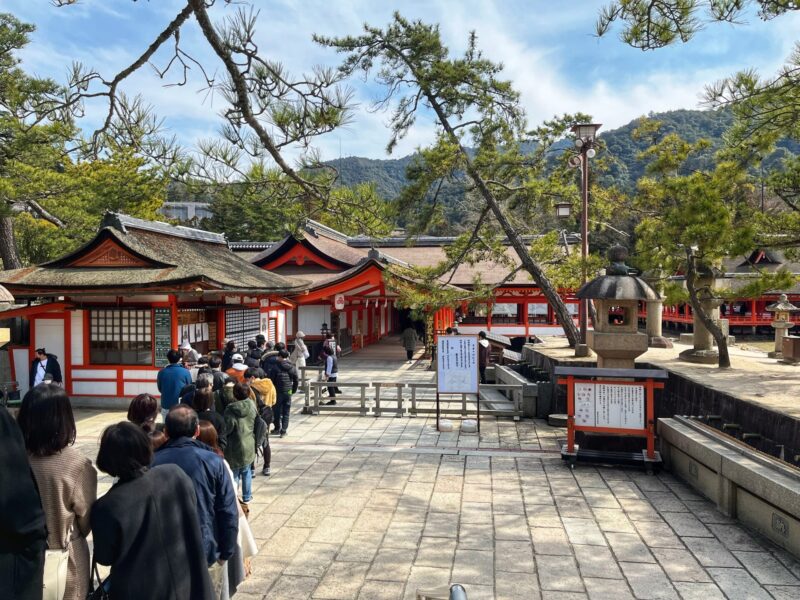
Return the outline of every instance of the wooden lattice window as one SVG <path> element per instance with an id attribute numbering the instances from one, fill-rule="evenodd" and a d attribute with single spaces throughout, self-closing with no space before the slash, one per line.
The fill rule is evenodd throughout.
<path id="1" fill-rule="evenodd" d="M 91 309 L 90 314 L 90 330 L 89 343 L 91 364 L 149 365 L 153 364 L 152 321 L 152 311 L 148 309 Z"/>
<path id="2" fill-rule="evenodd" d="M 258 309 L 243 309 L 239 310 L 230 310 L 225 313 L 225 336 L 230 340 L 234 340 L 240 349 L 246 348 L 248 340 L 252 340 L 260 331 L 260 314 Z"/>

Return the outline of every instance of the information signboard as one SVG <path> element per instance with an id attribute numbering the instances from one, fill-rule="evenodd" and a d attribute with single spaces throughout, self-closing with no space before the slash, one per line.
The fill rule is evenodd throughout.
<path id="1" fill-rule="evenodd" d="M 479 388 L 478 347 L 478 340 L 477 336 L 454 335 L 456 336 L 438 336 L 437 343 L 437 393 L 444 394 L 464 393 L 469 394 L 478 394 Z"/>
<path id="2" fill-rule="evenodd" d="M 645 392 L 644 385 L 615 384 L 582 382 L 575 382 L 575 425 L 581 427 L 598 427 L 624 429 L 641 430 L 645 428 Z"/>
<path id="3" fill-rule="evenodd" d="M 161 366 L 166 365 L 167 361 L 167 352 L 172 348 L 171 327 L 171 308 L 154 308 L 154 366 Z"/>

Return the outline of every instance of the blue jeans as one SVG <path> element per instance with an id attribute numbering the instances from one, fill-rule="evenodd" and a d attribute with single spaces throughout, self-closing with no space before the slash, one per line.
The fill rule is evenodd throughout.
<path id="1" fill-rule="evenodd" d="M 252 499 L 252 472 L 249 464 L 246 466 L 233 471 L 234 479 L 236 490 L 238 490 L 240 477 L 242 481 L 242 502 L 250 502 Z"/>

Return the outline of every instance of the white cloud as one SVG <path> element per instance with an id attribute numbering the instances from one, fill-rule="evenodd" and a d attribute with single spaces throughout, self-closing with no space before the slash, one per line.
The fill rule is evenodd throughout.
<path id="1" fill-rule="evenodd" d="M 341 56 L 310 41 L 313 32 L 338 35 L 359 34 L 363 23 L 384 26 L 397 6 L 408 17 L 439 23 L 444 40 L 455 53 L 463 50 L 469 30 L 477 30 L 479 44 L 488 58 L 505 64 L 505 74 L 520 92 L 532 126 L 559 113 L 580 111 L 590 113 L 609 130 L 648 112 L 698 107 L 705 84 L 752 65 L 766 75 L 773 73 L 790 53 L 800 30 L 800 14 L 787 15 L 768 23 L 758 21 L 736 28 L 720 25 L 709 26 L 688 45 L 645 54 L 628 48 L 612 36 L 599 40 L 592 38 L 594 21 L 602 0 L 593 0 L 570 6 L 548 1 L 438 0 L 406 0 L 396 5 L 365 0 L 274 0 L 253 3 L 260 12 L 256 39 L 263 54 L 281 60 L 291 73 L 309 72 L 314 64 L 337 65 Z M 109 76 L 131 62 L 184 4 L 177 0 L 109 3 L 105 0 L 87 0 L 75 7 L 56 9 L 42 0 L 4 0 L 4 8 L 40 26 L 24 56 L 26 69 L 62 80 L 70 62 L 79 60 Z M 123 87 L 128 94 L 141 93 L 175 134 L 186 144 L 219 128 L 218 113 L 225 101 L 199 92 L 204 84 L 195 71 L 185 87 L 166 87 L 149 67 L 133 75 Z M 318 145 L 326 159 L 348 154 L 385 158 L 388 114 L 366 111 L 376 92 L 373 85 L 352 81 L 360 105 L 350 126 L 319 139 Z M 222 73 L 221 65 L 209 48 L 192 19 L 182 30 L 182 43 L 213 72 Z M 400 157 L 433 140 L 434 124 L 424 113 L 407 138 L 401 141 L 394 155 Z M 102 105 L 91 105 L 88 112 L 86 129 L 95 127 L 103 115 Z M 211 12 L 216 19 L 231 15 L 239 6 L 218 2 Z M 165 48 L 155 62 L 162 67 L 170 52 Z"/>

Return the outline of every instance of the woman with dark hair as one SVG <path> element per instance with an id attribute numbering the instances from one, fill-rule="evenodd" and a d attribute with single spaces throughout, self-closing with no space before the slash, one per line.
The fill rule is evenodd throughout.
<path id="1" fill-rule="evenodd" d="M 130 422 L 141 427 L 146 433 L 150 433 L 156 429 L 155 421 L 159 413 L 159 405 L 157 399 L 152 395 L 148 393 L 142 393 L 133 398 L 128 408 L 127 418 Z"/>
<path id="2" fill-rule="evenodd" d="M 191 480 L 178 465 L 169 464 L 148 468 L 153 456 L 150 438 L 138 427 L 126 421 L 108 427 L 103 433 L 97 458 L 98 469 L 119 479 L 107 493 L 96 502 L 92 509 L 91 518 L 94 541 L 94 555 L 97 563 L 110 566 L 109 590 L 112 600 L 211 600 L 214 596 L 207 565 L 197 512 L 195 491 Z"/>
<path id="3" fill-rule="evenodd" d="M 226 343 L 222 359 L 221 370 L 224 372 L 228 370 L 232 367 L 233 363 L 233 355 L 236 354 L 236 343 L 234 340 L 230 340 Z"/>
<path id="4" fill-rule="evenodd" d="M 50 561 L 56 560 L 58 551 L 68 551 L 68 565 L 64 600 L 84 600 L 88 592 L 89 578 L 89 550 L 86 538 L 90 531 L 89 510 L 96 498 L 97 474 L 89 459 L 72 447 L 76 436 L 76 428 L 70 400 L 63 388 L 52 384 L 41 384 L 28 391 L 23 399 L 17 420 L 23 435 L 30 462 L 39 490 L 48 530 L 48 549 L 52 551 Z"/>
<path id="5" fill-rule="evenodd" d="M 195 391 L 193 403 L 195 409 L 201 422 L 210 422 L 216 430 L 219 446 L 223 451 L 227 445 L 227 441 L 225 421 L 222 415 L 217 412 L 214 408 L 215 400 L 214 392 L 212 387 L 198 389 Z"/>
<path id="6" fill-rule="evenodd" d="M 40 498 L 29 463 L 23 437 L 17 424 L 4 406 L 0 407 L 0 598 L 12 598 L 16 600 L 42 600 L 44 560 L 47 536 L 45 517 Z"/>

